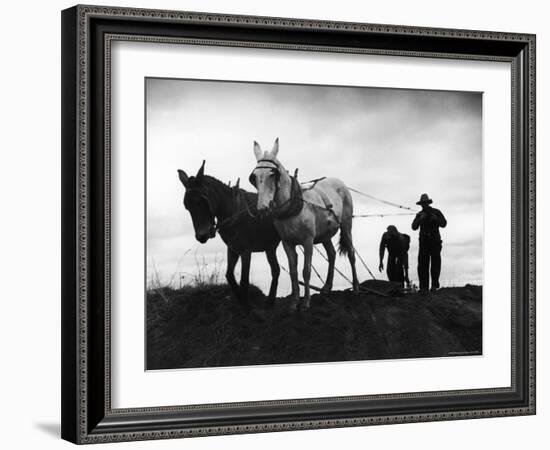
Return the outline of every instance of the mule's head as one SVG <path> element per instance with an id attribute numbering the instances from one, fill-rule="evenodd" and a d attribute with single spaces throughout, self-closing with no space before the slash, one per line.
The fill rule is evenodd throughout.
<path id="1" fill-rule="evenodd" d="M 279 141 L 277 137 L 275 141 L 273 148 L 270 152 L 264 152 L 256 141 L 254 141 L 254 154 L 258 164 L 251 174 L 249 178 L 250 183 L 258 190 L 258 198 L 257 209 L 260 216 L 265 216 L 271 211 L 274 205 L 275 197 L 279 188 L 279 183 L 281 175 L 281 170 L 284 170 L 276 158 L 279 148 Z"/>
<path id="2" fill-rule="evenodd" d="M 208 239 L 215 237 L 215 218 L 210 197 L 209 192 L 204 182 L 204 168 L 205 162 L 203 161 L 202 165 L 195 176 L 190 177 L 182 170 L 178 170 L 179 179 L 186 189 L 183 202 L 185 207 L 189 212 L 191 216 L 195 232 L 196 239 L 201 243 L 206 243 Z"/>

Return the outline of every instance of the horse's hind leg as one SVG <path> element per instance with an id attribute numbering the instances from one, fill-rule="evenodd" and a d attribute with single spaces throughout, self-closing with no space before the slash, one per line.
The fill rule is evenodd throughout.
<path id="1" fill-rule="evenodd" d="M 270 249 L 266 251 L 266 256 L 271 269 L 272 279 L 269 292 L 268 301 L 269 306 L 273 306 L 275 301 L 277 290 L 278 284 L 278 280 L 280 273 L 280 268 L 277 259 L 276 253 L 276 249 Z"/>
<path id="2" fill-rule="evenodd" d="M 359 289 L 359 283 L 358 281 L 355 263 L 356 263 L 355 254 L 355 250 L 353 244 L 351 231 L 352 227 L 352 223 L 351 214 L 349 214 L 349 219 L 343 220 L 341 224 L 340 235 L 340 252 L 347 254 L 351 267 L 352 271 L 352 275 L 353 291 L 358 293 Z"/>
<path id="3" fill-rule="evenodd" d="M 322 292 L 325 293 L 330 292 L 332 289 L 333 283 L 335 262 L 336 252 L 331 240 L 329 239 L 322 243 L 326 251 L 329 265 L 328 266 L 328 270 L 326 280 L 324 285 L 322 288 Z"/>
<path id="4" fill-rule="evenodd" d="M 236 281 L 234 274 L 234 270 L 239 258 L 239 254 L 228 247 L 227 250 L 227 262 L 226 279 L 233 293 L 237 299 L 240 299 L 240 294 L 239 287 Z"/>
<path id="5" fill-rule="evenodd" d="M 354 293 L 359 291 L 359 284 L 356 269 L 355 262 L 356 264 L 355 254 L 355 250 L 351 249 L 353 250 L 348 254 L 348 259 L 349 259 L 352 271 L 352 275 L 353 289 Z"/>

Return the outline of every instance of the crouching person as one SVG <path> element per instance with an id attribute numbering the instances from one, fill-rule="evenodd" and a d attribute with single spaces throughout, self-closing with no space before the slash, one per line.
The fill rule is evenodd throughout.
<path id="1" fill-rule="evenodd" d="M 379 271 L 382 272 L 384 268 L 383 261 L 386 248 L 388 252 L 388 256 L 386 266 L 386 272 L 389 281 L 400 283 L 403 288 L 406 281 L 408 287 L 410 284 L 408 273 L 408 251 L 410 247 L 410 237 L 406 234 L 400 233 L 394 225 L 387 226 L 387 231 L 383 233 L 380 243 L 379 252 Z"/>

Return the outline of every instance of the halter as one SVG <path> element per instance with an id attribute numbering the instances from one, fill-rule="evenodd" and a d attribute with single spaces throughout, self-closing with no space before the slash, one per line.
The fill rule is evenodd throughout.
<path id="1" fill-rule="evenodd" d="M 303 203 L 302 190 L 300 184 L 295 177 L 290 176 L 291 180 L 291 189 L 290 198 L 280 205 L 271 208 L 272 217 L 279 220 L 287 219 L 295 216 L 299 214 L 303 207 Z M 275 174 L 275 187 L 274 200 L 277 195 L 280 187 L 279 182 L 281 174 L 279 165 L 275 161 L 268 159 L 260 159 L 255 169 L 267 169 L 271 171 Z M 256 178 L 254 172 L 252 172 L 249 178 L 250 183 L 255 186 Z M 266 163 L 271 165 L 262 165 Z"/>
<path id="2" fill-rule="evenodd" d="M 278 191 L 278 184 L 280 177 L 280 169 L 276 162 L 272 160 L 266 159 L 259 159 L 257 165 L 254 170 L 249 177 L 249 181 L 254 187 L 256 182 L 256 177 L 254 173 L 255 169 L 267 169 L 274 173 L 276 177 L 276 188 Z M 260 163 L 265 163 L 272 164 L 272 166 L 260 165 Z"/>

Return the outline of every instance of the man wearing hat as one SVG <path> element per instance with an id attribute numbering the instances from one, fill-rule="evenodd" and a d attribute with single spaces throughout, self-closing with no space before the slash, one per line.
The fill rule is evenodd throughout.
<path id="1" fill-rule="evenodd" d="M 386 271 L 389 281 L 398 282 L 403 286 L 406 281 L 408 286 L 410 283 L 408 275 L 408 252 L 410 245 L 410 237 L 406 234 L 400 233 L 394 225 L 389 225 L 386 232 L 383 233 L 380 243 L 379 250 L 379 269 L 380 273 L 384 269 L 383 262 L 384 255 L 386 248 L 388 252 Z"/>
<path id="2" fill-rule="evenodd" d="M 443 228 L 448 224 L 441 211 L 430 206 L 432 201 L 425 192 L 417 203 L 423 208 L 415 217 L 412 223 L 412 229 L 416 230 L 420 228 L 419 237 L 418 272 L 420 292 L 425 293 L 428 291 L 430 274 L 431 276 L 431 290 L 434 291 L 439 288 L 439 279 L 441 267 L 441 255 L 442 243 L 439 228 Z"/>

